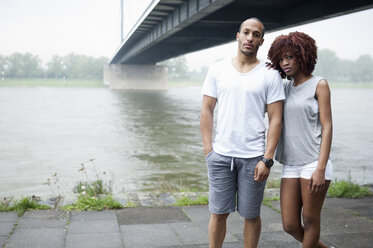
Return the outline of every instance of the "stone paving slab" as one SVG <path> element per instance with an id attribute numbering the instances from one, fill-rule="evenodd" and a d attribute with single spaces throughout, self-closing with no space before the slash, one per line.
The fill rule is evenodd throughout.
<path id="1" fill-rule="evenodd" d="M 183 207 L 182 209 L 190 219 L 193 224 L 194 225 L 198 226 L 201 230 L 205 230 L 206 234 L 207 233 L 210 214 L 208 208 L 208 206 L 193 206 L 189 207 Z M 242 232 L 243 228 L 243 218 L 238 215 L 240 214 L 235 213 L 231 213 L 227 221 L 227 230 L 225 240 L 225 242 L 229 243 L 230 242 L 236 242 L 238 241 L 234 234 L 238 232 Z"/>
<path id="2" fill-rule="evenodd" d="M 84 233 L 82 234 L 68 234 L 66 238 L 66 248 L 121 248 L 123 247 L 123 243 L 122 238 L 120 233 Z"/>
<path id="3" fill-rule="evenodd" d="M 172 229 L 176 234 L 180 240 L 183 245 L 191 245 L 208 244 L 208 233 L 207 228 L 203 229 L 191 223 L 172 223 L 170 225 Z"/>
<path id="4" fill-rule="evenodd" d="M 170 224 L 166 223 L 167 224 L 150 224 L 128 225 L 121 225 L 120 227 L 125 247 L 128 248 L 142 248 L 157 247 L 178 246 L 182 245 L 180 240 L 172 228 Z"/>
<path id="5" fill-rule="evenodd" d="M 107 211 L 97 211 L 77 212 L 73 212 L 70 219 L 72 222 L 81 221 L 94 221 L 98 220 L 113 221 L 117 221 L 117 218 L 116 213 L 114 210 L 111 210 Z"/>
<path id="6" fill-rule="evenodd" d="M 341 248 L 372 248 L 373 246 L 373 239 L 372 234 L 371 232 L 367 233 L 359 233 L 358 235 L 355 233 L 347 233 L 331 235 L 323 236 L 322 238 L 326 239 L 328 244 L 332 244 L 336 247 Z"/>
<path id="7" fill-rule="evenodd" d="M 33 219 L 37 218 L 38 219 L 42 219 L 61 220 L 68 220 L 70 216 L 70 213 L 66 211 L 60 210 L 55 210 L 52 209 L 48 210 L 33 210 L 25 212 L 25 213 L 21 218 L 25 219 L 29 218 Z"/>
<path id="8" fill-rule="evenodd" d="M 321 225 L 321 238 L 325 235 L 329 235 L 346 234 L 353 233 L 357 234 L 367 232 L 373 233 L 373 221 L 366 218 L 366 217 L 354 215 L 354 214 L 345 209 L 337 208 L 328 208 L 322 210 Z"/>
<path id="9" fill-rule="evenodd" d="M 177 207 L 165 206 L 167 207 L 141 207 L 122 209 L 116 211 L 119 225 L 144 224 L 156 224 L 167 223 L 186 222 L 190 221 L 181 208 Z"/>
<path id="10" fill-rule="evenodd" d="M 141 207 L 110 211 L 75 212 L 71 214 L 65 211 L 45 210 L 27 212 L 19 219 L 16 213 L 0 213 L 0 247 L 34 248 L 39 247 L 77 247 L 81 248 L 88 247 L 92 248 L 101 247 L 161 247 L 208 248 L 208 237 L 207 232 L 209 217 L 208 206 L 174 207 L 166 207 Z M 322 212 L 321 238 L 325 243 L 340 248 L 363 247 L 372 247 L 373 241 L 373 196 L 359 199 L 341 199 L 327 198 Z M 278 212 L 266 206 L 262 206 L 261 216 L 262 220 L 262 231 L 259 244 L 259 248 L 284 248 L 301 247 L 300 243 L 282 230 L 281 216 Z M 223 247 L 228 248 L 243 247 L 243 237 L 242 232 L 244 220 L 238 213 L 231 213 L 228 219 L 226 239 Z M 271 202 L 274 208 L 279 209 L 279 201 Z M 12 235 L 8 238 L 16 223 L 18 223 Z"/>
<path id="11" fill-rule="evenodd" d="M 66 225 L 67 221 L 65 220 L 37 219 L 30 219 L 20 218 L 19 222 L 18 223 L 17 228 L 64 228 Z"/>
<path id="12" fill-rule="evenodd" d="M 294 239 L 294 238 L 282 231 L 277 231 L 275 232 L 262 232 L 259 241 L 258 247 L 261 248 L 273 248 L 281 247 L 292 248 L 297 248 L 301 247 L 301 243 L 295 240 Z"/>
<path id="13" fill-rule="evenodd" d="M 6 236 L 0 236 L 0 247 L 3 247 L 5 244 L 8 237 Z"/>
<path id="14" fill-rule="evenodd" d="M 174 246 L 169 246 L 165 248 L 209 248 L 209 245 L 207 244 L 203 244 L 205 245 L 190 245 Z M 238 242 L 232 243 L 233 242 L 229 243 L 224 243 L 223 248 L 242 248 L 243 246 L 243 244 Z"/>
<path id="15" fill-rule="evenodd" d="M 11 222 L 4 222 L 0 223 L 0 236 L 8 236 L 10 234 L 14 227 L 15 223 Z"/>
<path id="16" fill-rule="evenodd" d="M 7 222 L 11 222 L 15 223 L 18 219 L 18 216 L 16 212 L 0 212 L 0 223 Z"/>
<path id="17" fill-rule="evenodd" d="M 6 248 L 51 248 L 49 247 L 58 248 L 63 248 L 65 245 L 65 230 L 62 228 L 58 228 L 28 229 L 20 229 L 16 228 L 15 232 L 9 239 L 6 245 Z"/>
<path id="18" fill-rule="evenodd" d="M 203 228 L 203 227 L 207 227 L 209 220 L 210 214 L 208 208 L 208 206 L 192 206 L 190 207 L 183 207 L 182 209 L 183 211 L 191 221 L 192 222 L 196 225 L 197 225 Z"/>
<path id="19" fill-rule="evenodd" d="M 91 220 L 93 221 L 72 221 L 68 227 L 68 234 L 72 234 L 93 233 L 119 233 L 119 227 L 117 221 L 107 220 L 109 221 L 103 220 L 95 220 L 97 221 Z"/>

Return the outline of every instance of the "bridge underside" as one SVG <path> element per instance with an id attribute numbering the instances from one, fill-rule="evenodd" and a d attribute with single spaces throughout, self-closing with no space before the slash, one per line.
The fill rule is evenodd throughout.
<path id="1" fill-rule="evenodd" d="M 233 41 L 236 33 L 241 22 L 250 17 L 256 17 L 262 20 L 265 25 L 267 32 L 325 19 L 366 9 L 373 8 L 373 0 L 255 0 L 191 0 L 187 1 L 179 0 L 160 0 L 141 22 L 124 41 L 110 62 L 112 64 L 151 64 L 177 56 Z"/>

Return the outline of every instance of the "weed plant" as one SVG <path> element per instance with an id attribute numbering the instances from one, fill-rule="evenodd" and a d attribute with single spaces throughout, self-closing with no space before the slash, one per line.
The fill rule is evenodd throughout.
<path id="1" fill-rule="evenodd" d="M 86 162 L 81 163 L 81 167 L 78 171 L 84 174 L 85 180 L 83 181 L 79 181 L 74 188 L 74 192 L 79 194 L 77 201 L 75 203 L 68 205 L 62 207 L 62 209 L 69 211 L 98 211 L 112 209 L 119 209 L 125 207 L 112 197 L 112 181 L 107 180 L 106 176 L 106 172 L 98 173 L 94 167 L 92 167 L 93 177 L 86 168 L 86 165 L 92 163 L 95 159 L 91 159 Z"/>
<path id="2" fill-rule="evenodd" d="M 208 203 L 208 197 L 206 196 L 199 196 L 195 199 L 192 199 L 188 197 L 184 196 L 176 200 L 176 203 L 173 205 L 179 206 L 183 206 L 200 205 L 207 205 Z"/>
<path id="3" fill-rule="evenodd" d="M 107 180 L 106 176 L 106 172 L 104 171 L 100 173 L 92 166 L 89 165 L 93 163 L 95 159 L 91 159 L 83 163 L 81 163 L 81 168 L 77 171 L 81 172 L 84 176 L 86 180 L 80 181 L 79 181 L 73 190 L 76 193 L 82 194 L 85 195 L 85 194 L 91 197 L 99 197 L 100 195 L 104 195 L 111 194 L 112 192 L 112 182 L 111 180 Z M 88 171 L 85 166 L 90 166 L 92 172 L 90 174 Z"/>
<path id="4" fill-rule="evenodd" d="M 82 195 L 81 193 L 75 203 L 61 207 L 63 210 L 72 211 L 97 211 L 113 209 L 119 209 L 125 207 L 117 201 L 111 196 L 106 196 L 102 198 L 92 197 L 88 195 Z"/>
<path id="5" fill-rule="evenodd" d="M 280 188 L 281 183 L 281 179 L 279 179 L 275 180 L 267 181 L 266 186 L 266 188 Z"/>
<path id="6" fill-rule="evenodd" d="M 343 198 L 358 198 L 371 195 L 372 193 L 369 189 L 368 187 L 362 186 L 359 185 L 354 183 L 349 180 L 345 180 L 339 181 L 335 180 L 335 182 L 332 182 L 328 190 L 328 196 L 330 197 Z"/>
<path id="7" fill-rule="evenodd" d="M 50 207 L 46 205 L 40 204 L 38 203 L 30 197 L 25 197 L 19 200 L 7 202 L 0 202 L 0 212 L 11 211 L 16 211 L 20 217 L 22 215 L 28 210 L 43 210 L 50 209 Z"/>

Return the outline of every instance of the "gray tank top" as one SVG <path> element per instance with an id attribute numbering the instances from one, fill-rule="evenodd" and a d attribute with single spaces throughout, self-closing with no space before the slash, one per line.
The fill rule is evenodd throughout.
<path id="1" fill-rule="evenodd" d="M 315 98 L 316 90 L 318 83 L 322 78 L 314 76 L 312 78 L 298 86 L 293 86 L 293 80 L 284 84 L 285 98 L 284 102 L 283 123 L 282 132 L 276 151 L 275 159 L 283 164 L 290 165 L 301 165 L 313 162 L 319 159 L 321 139 L 321 127 L 319 113 L 318 102 Z"/>

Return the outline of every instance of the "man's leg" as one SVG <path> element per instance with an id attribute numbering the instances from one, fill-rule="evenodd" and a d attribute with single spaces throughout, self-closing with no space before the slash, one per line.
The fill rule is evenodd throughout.
<path id="1" fill-rule="evenodd" d="M 256 182 L 254 179 L 254 173 L 255 167 L 259 161 L 260 161 L 261 157 L 255 157 L 257 158 L 241 159 L 236 159 L 236 163 L 238 176 L 238 195 L 237 199 L 238 211 L 241 216 L 245 218 L 244 235 L 244 240 L 245 248 L 253 248 L 257 247 L 260 235 L 261 229 L 260 209 L 263 198 L 264 190 L 266 181 L 260 182 Z"/>
<path id="2" fill-rule="evenodd" d="M 261 220 L 259 215 L 258 217 L 257 217 L 253 219 L 246 219 L 245 217 L 244 234 L 244 247 L 247 248 L 256 248 L 258 244 L 259 239 L 261 230 Z"/>
<path id="3" fill-rule="evenodd" d="M 211 213 L 209 225 L 209 237 L 210 247 L 222 247 L 226 231 L 226 220 L 230 212 L 235 212 L 236 201 L 237 177 L 236 175 L 237 171 L 235 168 L 231 172 L 231 167 L 232 157 L 223 156 L 214 152 L 206 158 L 207 168 L 208 166 L 209 192 L 209 209 Z"/>
<path id="4" fill-rule="evenodd" d="M 211 213 L 208 229 L 209 239 L 210 248 L 221 248 L 226 234 L 226 221 L 229 214 L 215 214 Z"/>

